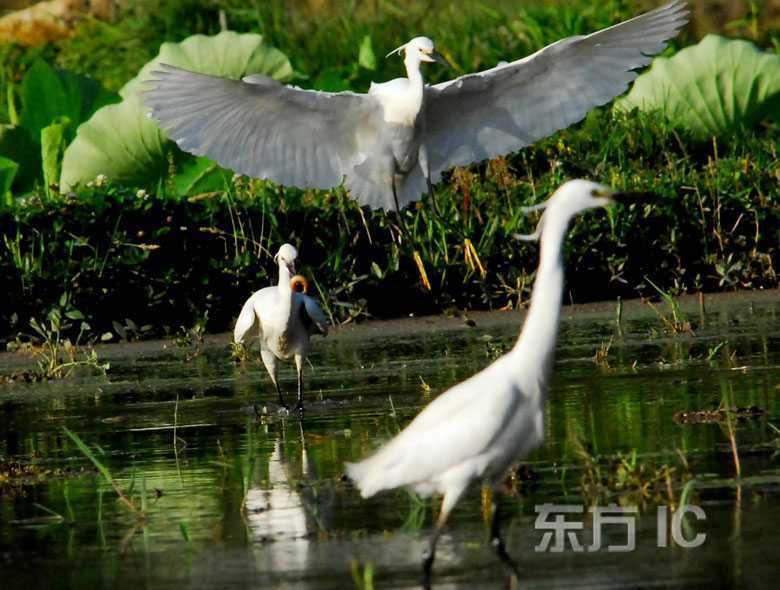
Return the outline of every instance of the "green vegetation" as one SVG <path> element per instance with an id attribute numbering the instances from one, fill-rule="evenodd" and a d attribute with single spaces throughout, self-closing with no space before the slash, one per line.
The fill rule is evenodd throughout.
<path id="1" fill-rule="evenodd" d="M 56 306 L 49 310 L 45 321 L 39 321 L 33 317 L 29 323 L 30 328 L 39 341 L 39 346 L 17 340 L 8 344 L 9 350 L 17 350 L 29 353 L 35 358 L 37 370 L 25 371 L 9 376 L 0 376 L 0 383 L 19 381 L 37 381 L 68 378 L 80 370 L 104 375 L 110 367 L 109 362 L 101 362 L 95 350 L 90 347 L 85 349 L 80 342 L 92 328 L 84 320 L 83 314 L 71 304 L 67 293 L 63 293 Z M 68 333 L 77 333 L 74 341 L 64 335 Z"/>
<path id="2" fill-rule="evenodd" d="M 121 488 L 112 475 L 109 469 L 98 458 L 90 447 L 75 433 L 63 426 L 63 431 L 71 440 L 83 455 L 89 459 L 108 484 L 112 486 L 122 504 L 130 511 L 137 514 L 142 517 L 144 511 L 146 499 L 145 479 L 142 477 L 141 494 L 140 499 L 141 507 L 140 511 L 136 505 Z"/>
<path id="3" fill-rule="evenodd" d="M 637 79 L 626 97 L 615 102 L 618 108 L 626 110 L 633 108 L 661 112 L 678 126 L 689 130 L 701 140 L 754 125 L 765 117 L 773 117 L 776 121 L 780 106 L 780 55 L 762 51 L 750 42 L 709 35 L 697 45 L 683 49 L 670 58 L 659 58 L 654 61 L 649 71 Z"/>
<path id="4" fill-rule="evenodd" d="M 231 54 L 236 36 L 198 37 L 174 45 L 195 33 L 217 34 L 223 21 L 231 30 L 262 34 L 241 36 L 254 41 L 233 56 L 239 65 L 224 74 L 272 70 L 304 87 L 365 90 L 370 79 L 383 80 L 401 74 L 401 61 L 380 56 L 420 30 L 433 37 L 460 73 L 492 66 L 502 59 L 523 55 L 564 36 L 590 31 L 635 14 L 640 8 L 631 2 L 522 6 L 502 2 L 397 6 L 387 1 L 360 8 L 347 2 L 326 2 L 292 8 L 276 0 L 248 8 L 234 1 L 175 0 L 161 9 L 143 0 L 129 4 L 116 23 L 85 20 L 72 38 L 38 49 L 0 48 L 5 65 L 0 78 L 0 96 L 8 97 L 0 111 L 0 228 L 0 277 L 7 295 L 0 310 L 0 341 L 37 337 L 30 328 L 30 319 L 50 313 L 63 296 L 83 313 L 89 339 L 117 340 L 179 333 L 189 339 L 182 327 L 199 325 L 201 332 L 227 330 L 247 293 L 275 279 L 270 253 L 282 240 L 299 243 L 304 270 L 334 321 L 438 312 L 452 308 L 479 309 L 523 306 L 532 285 L 536 246 L 514 241 L 513 234 L 527 232 L 535 220 L 521 215 L 520 207 L 540 200 L 567 178 L 584 175 L 624 189 L 655 193 L 656 199 L 578 221 L 567 248 L 570 298 L 578 301 L 657 294 L 650 281 L 671 296 L 686 291 L 776 287 L 780 222 L 776 122 L 765 121 L 716 138 L 680 128 L 657 112 L 595 110 L 584 121 L 510 157 L 451 171 L 437 190 L 447 226 L 422 205 L 402 212 L 412 240 L 399 233 L 395 217 L 360 209 L 341 191 L 305 191 L 234 177 L 202 158 L 192 158 L 165 147 L 155 128 L 144 142 L 140 103 L 129 119 L 127 87 L 158 52 L 169 61 L 183 54 L 182 65 L 196 64 L 206 45 Z M 778 28 L 751 13 L 746 21 L 727 25 L 729 34 L 742 34 L 777 53 Z M 129 150 L 132 173 L 107 178 L 99 158 L 115 164 Z M 131 146 L 156 147 L 155 157 L 138 156 Z M 433 82 L 453 74 L 437 67 L 426 72 Z M 116 101 L 119 88 L 124 102 L 106 107 L 76 130 L 98 107 Z M 46 109 L 30 109 L 30 101 L 45 93 Z M 272 64 L 271 70 L 247 67 L 258 60 Z M 60 165 L 68 192 L 57 191 Z M 683 34 L 668 52 L 693 41 Z M 67 336 L 75 339 L 81 325 L 72 325 Z"/>

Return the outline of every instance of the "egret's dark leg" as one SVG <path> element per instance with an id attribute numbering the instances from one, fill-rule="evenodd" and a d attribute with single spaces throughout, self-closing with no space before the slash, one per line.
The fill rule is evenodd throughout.
<path id="1" fill-rule="evenodd" d="M 443 225 L 461 237 L 465 239 L 465 234 L 458 228 L 444 219 L 439 208 L 431 178 L 430 167 L 425 146 L 421 144 L 418 154 L 418 160 L 425 178 L 427 187 L 427 192 L 431 205 L 431 210 L 433 214 L 439 221 Z"/>
<path id="2" fill-rule="evenodd" d="M 265 366 L 274 385 L 276 390 L 280 407 L 288 411 L 288 407 L 284 400 L 283 395 L 278 382 L 278 361 L 271 351 L 267 350 L 261 350 L 261 357 Z"/>
<path id="3" fill-rule="evenodd" d="M 440 513 L 429 540 L 428 546 L 423 553 L 423 565 L 422 587 L 427 590 L 431 588 L 432 568 L 435 558 L 436 545 L 447 520 L 449 513 L 456 504 L 468 487 L 468 481 L 462 481 L 450 488 L 445 494 L 442 503 Z"/>
<path id="4" fill-rule="evenodd" d="M 498 500 L 498 492 L 494 491 L 493 495 L 492 506 L 491 535 L 491 545 L 496 554 L 503 563 L 511 570 L 515 577 L 519 577 L 519 571 L 517 563 L 511 557 L 507 552 L 502 538 L 500 534 L 500 504 Z"/>
<path id="5" fill-rule="evenodd" d="M 410 243 L 412 242 L 410 234 L 403 219 L 397 194 L 395 179 L 395 175 L 394 173 L 392 183 L 392 192 L 395 205 L 395 210 L 397 221 L 397 226 L 399 233 L 403 235 L 408 241 Z"/>
<path id="6" fill-rule="evenodd" d="M 428 590 L 431 588 L 432 574 L 432 568 L 435 558 L 435 554 L 437 542 L 446 521 L 446 514 L 442 512 L 433 530 L 429 539 L 428 546 L 423 552 L 422 559 L 423 573 L 421 582 L 423 589 Z"/>
<path id="7" fill-rule="evenodd" d="M 302 420 L 304 414 L 303 393 L 303 357 L 296 354 L 295 359 L 297 370 L 297 382 L 298 390 L 297 401 L 295 409 Z"/>
<path id="8" fill-rule="evenodd" d="M 282 392 L 278 383 L 275 379 L 274 384 L 277 392 L 279 405 L 284 408 L 288 410 L 288 407 L 284 400 Z"/>

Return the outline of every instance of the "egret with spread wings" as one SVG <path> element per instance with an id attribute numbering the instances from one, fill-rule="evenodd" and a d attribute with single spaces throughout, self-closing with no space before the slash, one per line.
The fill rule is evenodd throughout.
<path id="1" fill-rule="evenodd" d="M 328 335 L 328 321 L 316 301 L 305 293 L 305 285 L 300 291 L 295 287 L 301 284 L 302 277 L 293 277 L 297 250 L 290 244 L 282 244 L 275 258 L 279 265 L 279 275 L 278 284 L 257 291 L 247 299 L 238 317 L 234 330 L 234 342 L 244 343 L 256 327 L 260 341 L 261 357 L 277 391 L 280 407 L 287 409 L 278 381 L 278 364 L 280 360 L 294 357 L 298 375 L 298 394 L 296 408 L 299 414 L 303 414 L 303 381 L 302 376 L 303 364 L 308 355 L 310 344 L 310 335 L 317 333 Z"/>
<path id="2" fill-rule="evenodd" d="M 283 85 L 258 73 L 238 81 L 200 74 L 165 65 L 156 71 L 144 98 L 153 118 L 183 150 L 210 158 L 240 174 L 272 180 L 279 184 L 304 188 L 331 188 L 344 182 L 354 199 L 373 208 L 399 209 L 428 192 L 447 169 L 513 152 L 582 119 L 588 111 L 624 92 L 640 67 L 645 66 L 687 22 L 689 13 L 686 2 L 674 0 L 664 6 L 595 33 L 560 40 L 523 59 L 435 85 L 425 85 L 419 68 L 422 62 L 445 61 L 427 37 L 416 37 L 394 51 L 403 54 L 407 77 L 371 85 L 368 93 L 310 91 Z"/>

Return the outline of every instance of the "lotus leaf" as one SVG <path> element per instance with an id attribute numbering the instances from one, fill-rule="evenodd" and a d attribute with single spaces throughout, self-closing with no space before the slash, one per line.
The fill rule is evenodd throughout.
<path id="1" fill-rule="evenodd" d="M 739 127 L 751 125 L 768 115 L 776 117 L 780 109 L 780 55 L 763 52 L 750 42 L 709 35 L 698 44 L 680 51 L 670 58 L 656 58 L 648 71 L 636 79 L 630 92 L 614 106 L 622 111 L 637 108 L 644 111 L 660 111 L 674 125 L 688 130 L 696 137 L 705 138 L 729 132 Z"/>
<path id="2" fill-rule="evenodd" d="M 0 125 L 0 156 L 17 163 L 22 163 L 14 178 L 13 185 L 14 191 L 23 192 L 30 190 L 36 181 L 41 178 L 41 146 L 32 140 L 28 132 L 22 126 Z"/>
<path id="3" fill-rule="evenodd" d="M 79 128 L 76 138 L 65 152 L 61 180 L 63 190 L 93 179 L 99 174 L 104 174 L 113 180 L 145 186 L 156 185 L 168 170 L 168 154 L 172 151 L 181 157 L 177 147 L 166 139 L 155 123 L 147 117 L 140 94 L 155 68 L 164 63 L 203 73 L 235 78 L 254 73 L 261 73 L 279 80 L 289 79 L 293 71 L 286 57 L 279 50 L 263 44 L 261 35 L 224 32 L 212 37 L 197 35 L 190 37 L 179 43 L 164 43 L 158 56 L 142 68 L 138 75 L 121 89 L 122 103 L 105 107 Z M 184 181 L 175 185 L 193 189 L 200 184 Z M 208 163 L 203 163 L 202 170 L 208 168 Z"/>
<path id="4" fill-rule="evenodd" d="M 104 89 L 98 81 L 64 70 L 56 70 L 44 61 L 37 59 L 24 76 L 21 86 L 21 126 L 27 130 L 31 139 L 37 143 L 41 143 L 41 131 L 53 122 L 59 117 L 67 117 L 71 124 L 66 135 L 68 142 L 74 138 L 76 126 L 87 119 L 98 109 L 119 99 L 116 95 Z"/>
<path id="5" fill-rule="evenodd" d="M 231 175 L 216 163 L 205 157 L 189 158 L 183 162 L 174 180 L 174 184 L 178 193 L 183 195 L 187 195 L 225 190 Z"/>
<path id="6" fill-rule="evenodd" d="M 134 95 L 117 104 L 102 108 L 86 123 L 79 128 L 76 138 L 65 151 L 62 168 L 61 183 L 62 190 L 68 190 L 76 184 L 93 180 L 100 174 L 130 183 L 145 185 L 150 181 L 156 182 L 167 171 L 167 155 L 170 149 L 155 123 L 145 115 L 146 110 L 139 95 Z"/>
<path id="7" fill-rule="evenodd" d="M 0 156 L 0 199 L 5 200 L 6 196 L 10 194 L 11 185 L 18 170 L 18 166 L 17 163 L 9 159 Z"/>

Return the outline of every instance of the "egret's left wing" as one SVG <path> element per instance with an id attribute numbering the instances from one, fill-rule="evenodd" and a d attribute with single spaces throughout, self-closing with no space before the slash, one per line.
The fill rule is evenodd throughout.
<path id="1" fill-rule="evenodd" d="M 301 318 L 310 333 L 318 332 L 324 335 L 328 335 L 328 322 L 327 318 L 315 300 L 307 295 L 297 292 L 295 296 L 301 300 L 299 307 Z"/>
<path id="2" fill-rule="evenodd" d="M 425 143 L 428 150 L 432 179 L 436 182 L 444 170 L 512 152 L 582 119 L 590 109 L 606 103 L 627 89 L 628 84 L 638 75 L 632 70 L 650 64 L 653 55 L 661 51 L 688 21 L 689 11 L 686 2 L 675 0 L 662 7 L 589 35 L 572 37 L 554 43 L 526 58 L 440 84 L 426 87 L 425 106 Z"/>

